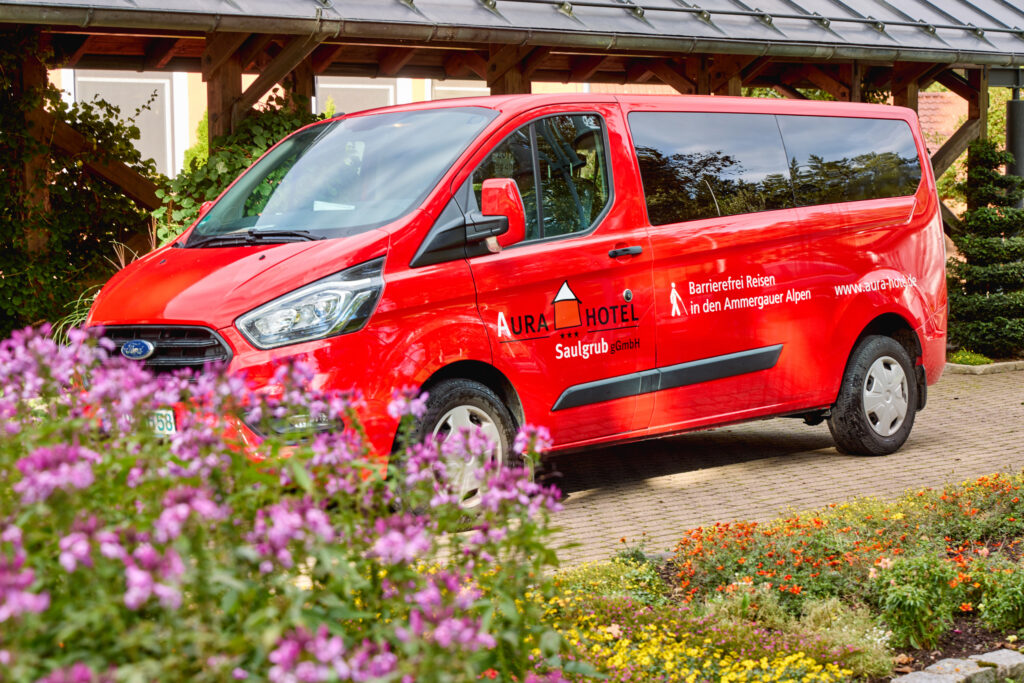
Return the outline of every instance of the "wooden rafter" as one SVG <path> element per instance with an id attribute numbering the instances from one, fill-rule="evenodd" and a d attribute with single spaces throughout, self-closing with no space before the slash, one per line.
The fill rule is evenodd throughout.
<path id="1" fill-rule="evenodd" d="M 467 51 L 462 51 L 454 54 L 445 59 L 444 63 L 444 67 L 446 78 L 459 78 L 467 75 L 472 72 L 482 79 L 486 80 L 487 76 L 487 61 L 486 57 L 477 52 Z"/>
<path id="2" fill-rule="evenodd" d="M 571 58 L 570 63 L 569 82 L 580 83 L 589 81 L 593 76 L 610 58 L 608 55 L 601 55 L 591 56 L 590 55 Z"/>
<path id="3" fill-rule="evenodd" d="M 529 79 L 538 71 L 542 63 L 551 53 L 551 48 L 545 47 L 535 47 L 522 63 L 522 69 L 523 77 Z"/>
<path id="4" fill-rule="evenodd" d="M 261 56 L 271 41 L 272 37 L 266 34 L 253 35 L 238 49 L 238 55 L 239 65 L 243 71 L 249 68 L 251 64 Z"/>
<path id="5" fill-rule="evenodd" d="M 981 121 L 977 119 L 968 119 L 931 157 L 932 164 L 936 177 L 944 173 L 967 148 L 970 143 L 979 137 L 981 130 Z"/>
<path id="6" fill-rule="evenodd" d="M 695 92 L 697 88 L 697 83 L 686 74 L 685 66 L 679 64 L 673 60 L 655 60 L 649 63 L 649 70 L 664 83 L 675 89 L 682 94 L 691 94 Z"/>
<path id="7" fill-rule="evenodd" d="M 310 58 L 311 67 L 315 75 L 322 74 L 339 55 L 345 50 L 346 46 L 333 44 L 329 45 L 322 45 L 316 48 Z"/>
<path id="8" fill-rule="evenodd" d="M 148 41 L 145 49 L 145 53 L 143 61 L 143 70 L 147 71 L 163 69 L 174 55 L 180 43 L 180 39 L 174 38 L 155 38 Z"/>
<path id="9" fill-rule="evenodd" d="M 278 55 L 264 68 L 256 79 L 241 95 L 231 108 L 231 116 L 232 126 L 237 125 L 249 112 L 254 104 L 275 85 L 306 59 L 323 39 L 322 35 L 314 34 L 306 36 L 297 36 L 290 39 Z"/>
<path id="10" fill-rule="evenodd" d="M 521 63 L 533 50 L 532 46 L 510 45 L 499 47 L 491 56 L 487 64 L 486 79 L 490 85 L 496 82 Z"/>
<path id="11" fill-rule="evenodd" d="M 730 56 L 717 56 L 713 65 L 709 83 L 711 91 L 716 93 L 728 87 L 731 83 L 739 85 L 734 79 L 738 79 L 742 82 L 744 68 L 753 63 L 756 59 L 745 56 Z"/>
<path id="12" fill-rule="evenodd" d="M 651 60 L 641 59 L 634 60 L 630 60 L 627 64 L 626 79 L 626 83 L 646 83 L 654 74 L 651 68 Z"/>
<path id="13" fill-rule="evenodd" d="M 935 80 L 964 99 L 969 100 L 978 96 L 978 91 L 969 84 L 967 80 L 952 70 L 945 70 L 935 76 Z"/>
<path id="14" fill-rule="evenodd" d="M 787 84 L 781 82 L 777 82 L 770 85 L 774 90 L 787 99 L 805 100 L 809 99 L 795 88 Z"/>
<path id="15" fill-rule="evenodd" d="M 378 62 L 379 74 L 383 76 L 392 77 L 398 74 L 401 69 L 410 61 L 417 51 L 415 48 L 410 48 L 398 47 L 385 50 L 381 55 Z"/>
<path id="16" fill-rule="evenodd" d="M 206 43 L 202 58 L 202 70 L 204 80 L 208 80 L 210 75 L 215 72 L 229 60 L 235 57 L 239 49 L 248 38 L 249 33 L 233 33 L 222 32 L 207 34 Z"/>

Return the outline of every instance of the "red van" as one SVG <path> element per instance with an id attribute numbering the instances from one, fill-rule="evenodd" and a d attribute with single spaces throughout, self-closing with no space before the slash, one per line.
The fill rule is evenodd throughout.
<path id="1" fill-rule="evenodd" d="M 841 451 L 871 455 L 890 454 L 902 445 L 944 365 L 946 325 L 945 253 L 934 177 L 915 114 L 909 109 L 861 104 L 718 97 L 580 95 L 524 95 L 429 102 L 356 113 L 305 127 L 279 143 L 228 188 L 182 237 L 122 270 L 102 289 L 87 324 L 102 325 L 125 353 L 161 370 L 228 360 L 230 370 L 266 385 L 281 359 L 300 359 L 315 368 L 318 388 L 359 389 L 365 398 L 363 420 L 377 453 L 391 453 L 398 424 L 385 410 L 394 389 L 412 384 L 430 393 L 421 433 L 442 437 L 457 429 L 478 426 L 496 442 L 493 458 L 507 464 L 515 428 L 525 422 L 549 427 L 556 451 L 649 438 L 751 419 L 790 415 L 828 424 Z"/>

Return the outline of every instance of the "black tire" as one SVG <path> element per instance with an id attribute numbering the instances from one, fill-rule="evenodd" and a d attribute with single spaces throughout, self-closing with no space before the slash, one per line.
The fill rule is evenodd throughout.
<path id="1" fill-rule="evenodd" d="M 496 443 L 496 452 L 491 456 L 503 467 L 520 467 L 523 463 L 521 456 L 513 451 L 514 442 L 517 426 L 514 417 L 496 393 L 484 385 L 468 379 L 452 379 L 442 381 L 428 388 L 427 409 L 414 434 L 418 442 L 430 437 L 442 439 L 448 438 L 453 422 L 452 415 L 465 415 L 476 426 L 483 426 Z M 479 503 L 475 491 L 467 490 L 463 498 L 463 505 L 469 511 Z M 487 427 L 488 419 L 493 426 L 493 431 Z"/>
<path id="2" fill-rule="evenodd" d="M 868 336 L 854 348 L 848 361 L 835 405 L 831 409 L 828 425 L 839 451 L 850 454 L 876 456 L 891 454 L 899 449 L 906 441 L 913 426 L 918 404 L 918 387 L 912 362 L 905 348 L 894 339 L 884 336 Z M 900 406 L 904 400 L 906 404 L 905 413 L 900 417 Z"/>

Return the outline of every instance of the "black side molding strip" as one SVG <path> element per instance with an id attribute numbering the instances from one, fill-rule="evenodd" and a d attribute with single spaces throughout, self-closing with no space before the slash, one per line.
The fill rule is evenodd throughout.
<path id="1" fill-rule="evenodd" d="M 771 346 L 711 357 L 670 366 L 584 383 L 567 388 L 553 405 L 552 412 L 635 395 L 639 395 L 769 369 L 775 366 L 783 348 L 782 343 Z"/>

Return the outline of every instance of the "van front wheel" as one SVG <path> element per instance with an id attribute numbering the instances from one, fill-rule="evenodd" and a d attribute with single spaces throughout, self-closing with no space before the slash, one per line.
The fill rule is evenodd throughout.
<path id="1" fill-rule="evenodd" d="M 884 336 L 868 336 L 856 346 L 847 364 L 839 394 L 828 421 L 829 428 L 839 450 L 845 453 L 863 455 L 886 455 L 897 451 L 908 438 L 914 422 L 918 400 L 918 390 L 911 360 L 904 347 L 892 338 Z"/>
<path id="2" fill-rule="evenodd" d="M 463 432 L 476 432 L 486 438 L 492 445 L 490 449 L 467 458 L 462 457 L 464 448 L 449 456 L 445 463 L 452 489 L 464 509 L 471 510 L 480 505 L 486 464 L 493 463 L 499 467 L 521 466 L 521 458 L 512 450 L 515 434 L 515 421 L 507 407 L 491 389 L 475 381 L 462 379 L 444 380 L 428 390 L 427 409 L 419 425 L 418 440 L 430 437 L 442 443 L 461 436 Z"/>

